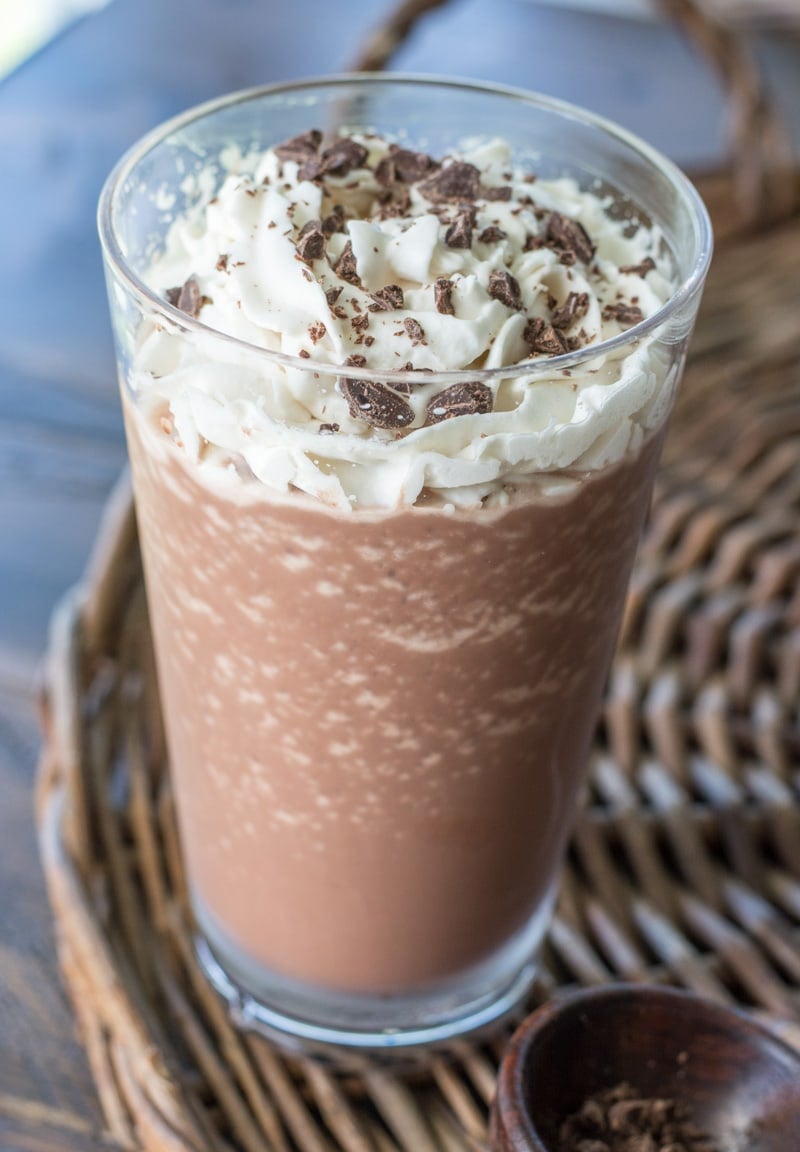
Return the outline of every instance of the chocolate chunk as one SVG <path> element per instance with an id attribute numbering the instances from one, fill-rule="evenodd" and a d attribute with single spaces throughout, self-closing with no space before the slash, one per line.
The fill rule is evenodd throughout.
<path id="1" fill-rule="evenodd" d="M 491 413 L 493 406 L 493 395 L 490 387 L 478 381 L 471 381 L 452 385 L 430 399 L 426 408 L 427 423 L 433 424 L 459 416 Z"/>
<path id="2" fill-rule="evenodd" d="M 655 261 L 650 257 L 645 257 L 639 264 L 624 266 L 620 266 L 619 272 L 626 274 L 633 274 L 643 278 L 651 271 L 656 268 Z"/>
<path id="3" fill-rule="evenodd" d="M 587 264 L 592 260 L 595 248 L 583 226 L 577 221 L 557 212 L 552 212 L 549 217 L 547 225 L 547 238 L 557 250 L 571 254 L 580 261 Z"/>
<path id="4" fill-rule="evenodd" d="M 349 138 L 344 138 L 337 141 L 330 147 L 323 151 L 320 158 L 321 162 L 320 175 L 344 176 L 354 169 L 363 167 L 369 153 L 364 146 Z"/>
<path id="5" fill-rule="evenodd" d="M 473 214 L 471 210 L 461 211 L 447 229 L 445 235 L 445 245 L 455 249 L 467 249 L 471 248 L 473 229 Z"/>
<path id="6" fill-rule="evenodd" d="M 420 189 L 427 199 L 435 203 L 446 202 L 461 203 L 475 200 L 479 191 L 480 174 L 478 168 L 466 162 L 452 162 L 419 185 Z"/>
<path id="7" fill-rule="evenodd" d="M 554 356 L 560 355 L 567 351 L 568 347 L 564 338 L 551 324 L 547 324 L 542 318 L 536 317 L 527 323 L 523 332 L 523 338 L 533 351 Z"/>
<path id="8" fill-rule="evenodd" d="M 378 220 L 382 220 L 408 216 L 411 206 L 410 196 L 406 188 L 401 187 L 399 192 L 385 191 L 378 196 L 378 207 L 375 215 Z"/>
<path id="9" fill-rule="evenodd" d="M 481 194 L 485 200 L 489 201 L 504 202 L 510 201 L 512 194 L 512 190 L 509 185 L 486 188 L 481 189 Z"/>
<path id="10" fill-rule="evenodd" d="M 519 283 L 513 275 L 504 270 L 493 270 L 490 274 L 487 289 L 489 296 L 497 300 L 509 308 L 517 311 L 522 308 L 521 292 Z"/>
<path id="11" fill-rule="evenodd" d="M 358 419 L 373 427 L 388 429 L 406 427 L 414 421 L 414 412 L 410 405 L 398 394 L 381 382 L 341 378 L 340 383 L 341 391 L 348 403 L 350 414 L 354 419 Z"/>
<path id="12" fill-rule="evenodd" d="M 552 311 L 551 322 L 556 329 L 565 329 L 569 327 L 576 321 L 584 317 L 588 311 L 589 303 L 588 293 L 570 292 L 564 304 Z"/>
<path id="13" fill-rule="evenodd" d="M 368 329 L 369 325 L 369 316 L 366 312 L 362 314 L 355 316 L 351 319 L 351 327 L 355 332 L 362 333 Z"/>
<path id="14" fill-rule="evenodd" d="M 331 213 L 322 220 L 322 229 L 324 236 L 328 238 L 334 234 L 346 231 L 346 218 L 344 208 L 339 204 L 335 204 L 332 208 Z"/>
<path id="15" fill-rule="evenodd" d="M 325 337 L 327 330 L 325 324 L 321 322 L 316 322 L 308 325 L 308 334 L 313 344 L 315 345 Z"/>
<path id="16" fill-rule="evenodd" d="M 342 286 L 337 287 L 331 287 L 325 291 L 326 301 L 331 309 L 336 303 L 343 290 Z"/>
<path id="17" fill-rule="evenodd" d="M 372 302 L 368 307 L 369 312 L 390 311 L 404 308 L 404 294 L 402 288 L 395 284 L 390 284 L 370 295 Z"/>
<path id="18" fill-rule="evenodd" d="M 408 317 L 403 320 L 403 326 L 407 334 L 411 340 L 412 347 L 425 342 L 425 333 L 420 323 L 414 318 Z"/>
<path id="19" fill-rule="evenodd" d="M 478 240 L 483 243 L 496 243 L 501 241 L 506 238 L 507 233 L 498 227 L 491 225 L 483 229 L 479 235 Z"/>
<path id="20" fill-rule="evenodd" d="M 355 286 L 360 286 L 360 279 L 357 272 L 357 266 L 355 257 L 353 253 L 352 242 L 348 240 L 339 257 L 335 264 L 333 269 L 338 277 Z"/>
<path id="21" fill-rule="evenodd" d="M 325 239 L 320 220 L 311 220 L 304 225 L 299 234 L 296 245 L 297 253 L 301 259 L 308 263 L 319 258 L 324 254 L 325 246 Z"/>
<path id="22" fill-rule="evenodd" d="M 320 435 L 330 435 L 338 432 L 340 427 L 338 423 L 321 423 L 318 430 Z"/>
<path id="23" fill-rule="evenodd" d="M 637 324 L 644 320 L 644 315 L 641 309 L 637 305 L 621 302 L 614 304 L 606 305 L 602 311 L 602 318 L 605 320 L 615 320 L 621 325 L 629 327 Z"/>
<path id="24" fill-rule="evenodd" d="M 201 294 L 196 276 L 191 275 L 182 286 L 167 289 L 165 295 L 168 302 L 190 316 L 196 318 L 204 304 L 211 302 L 209 298 Z"/>
<path id="25" fill-rule="evenodd" d="M 318 152 L 322 139 L 322 133 L 317 129 L 313 129 L 293 137 L 281 144 L 275 146 L 273 150 L 281 161 L 292 160 L 302 164 Z"/>
<path id="26" fill-rule="evenodd" d="M 434 287 L 435 307 L 439 313 L 446 315 L 455 315 L 455 309 L 452 301 L 453 283 L 445 277 L 440 277 L 435 280 Z"/>
<path id="27" fill-rule="evenodd" d="M 380 161 L 375 170 L 375 175 L 377 182 L 386 187 L 390 187 L 396 183 L 415 184 L 427 176 L 438 166 L 435 160 L 427 154 L 399 148 L 392 148 L 389 154 Z"/>

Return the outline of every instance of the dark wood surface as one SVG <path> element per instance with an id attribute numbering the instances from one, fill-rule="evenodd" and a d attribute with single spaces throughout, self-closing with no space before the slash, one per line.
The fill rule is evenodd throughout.
<path id="1" fill-rule="evenodd" d="M 367 32 L 393 6 L 388 2 L 277 0 L 112 0 L 108 7 L 77 24 L 0 85 L 0 580 L 0 1149 L 92 1149 L 109 1146 L 91 1077 L 58 976 L 50 917 L 38 862 L 32 815 L 32 793 L 39 740 L 35 685 L 52 605 L 81 572 L 106 496 L 125 459 L 94 211 L 102 180 L 121 152 L 151 126 L 198 101 L 251 84 L 345 69 Z M 720 156 L 722 104 L 713 82 L 675 34 L 658 27 L 543 8 L 523 0 L 454 0 L 444 11 L 430 17 L 396 59 L 398 68 L 488 78 L 539 89 L 592 107 L 642 133 L 686 165 L 714 163 Z M 783 102 L 798 105 L 800 73 L 797 50 L 777 41 L 767 47 Z"/>

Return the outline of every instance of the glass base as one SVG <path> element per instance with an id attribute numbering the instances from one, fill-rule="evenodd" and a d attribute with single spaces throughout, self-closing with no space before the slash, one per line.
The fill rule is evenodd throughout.
<path id="1" fill-rule="evenodd" d="M 528 992 L 536 975 L 536 954 L 549 923 L 554 898 L 552 893 L 521 932 L 489 959 L 457 977 L 405 995 L 360 995 L 313 987 L 265 971 L 234 949 L 206 911 L 194 907 L 200 930 L 194 941 L 199 964 L 212 986 L 226 1002 L 232 1020 L 240 1028 L 258 1032 L 290 1051 L 334 1056 L 334 1048 L 410 1055 L 414 1049 L 440 1045 L 463 1035 L 483 1031 L 512 1015 Z"/>

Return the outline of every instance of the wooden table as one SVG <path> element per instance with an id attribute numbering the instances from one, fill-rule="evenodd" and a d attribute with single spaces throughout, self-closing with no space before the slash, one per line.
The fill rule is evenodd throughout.
<path id="1" fill-rule="evenodd" d="M 0 1149 L 89 1148 L 108 1147 L 92 1081 L 58 977 L 49 912 L 39 867 L 31 808 L 37 748 L 36 678 L 52 604 L 80 574 L 107 494 L 125 459 L 94 211 L 102 179 L 126 146 L 167 115 L 227 90 L 267 81 L 344 69 L 367 32 L 393 5 L 387 0 L 365 5 L 356 0 L 296 0 L 290 11 L 303 16 L 290 22 L 288 5 L 254 0 L 114 0 L 105 10 L 83 20 L 0 86 L 0 191 L 2 306 L 0 310 L 0 713 Z M 396 60 L 406 70 L 451 72 L 530 86 L 588 105 L 643 133 L 686 165 L 718 159 L 721 101 L 705 71 L 672 33 L 642 24 L 576 15 L 517 0 L 462 0 L 429 18 Z M 787 104 L 799 104 L 800 70 L 784 46 L 775 43 L 775 67 Z"/>

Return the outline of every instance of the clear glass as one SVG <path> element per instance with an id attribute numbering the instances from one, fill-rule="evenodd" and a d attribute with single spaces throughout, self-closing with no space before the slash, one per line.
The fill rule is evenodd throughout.
<path id="1" fill-rule="evenodd" d="M 671 164 L 621 130 L 572 107 L 516 91 L 426 77 L 343 77 L 245 92 L 202 107 L 156 130 L 121 161 L 102 192 L 100 222 L 167 738 L 201 962 L 239 1021 L 293 1044 L 330 1043 L 385 1049 L 439 1041 L 488 1024 L 513 1009 L 530 985 L 574 814 L 638 538 L 711 251 L 709 220 L 693 188 Z M 156 406 L 141 387 L 143 349 L 157 348 L 148 379 L 181 363 L 214 379 L 219 404 L 233 379 L 272 406 L 355 378 L 388 382 L 402 394 L 421 378 L 296 358 L 224 335 L 167 303 L 145 285 L 147 271 L 176 216 L 220 184 L 231 143 L 247 155 L 317 126 L 375 131 L 410 147 L 443 156 L 469 138 L 501 136 L 539 179 L 572 176 L 580 186 L 612 195 L 617 214 L 659 227 L 676 286 L 659 312 L 602 344 L 500 368 L 428 375 L 425 386 L 480 380 L 497 390 L 547 388 L 625 363 L 634 353 L 654 388 L 638 438 L 615 455 L 615 426 L 593 463 L 526 474 L 524 484 L 506 484 L 503 498 L 461 507 L 423 490 L 411 506 L 370 499 L 370 470 L 356 458 L 318 464 L 335 438 L 287 413 L 273 421 L 262 469 L 314 464 L 359 494 L 352 509 L 301 490 L 298 482 L 279 495 L 233 450 L 210 461 L 175 438 L 168 397 Z M 388 471 L 412 442 L 409 434 L 382 438 L 382 461 Z"/>

